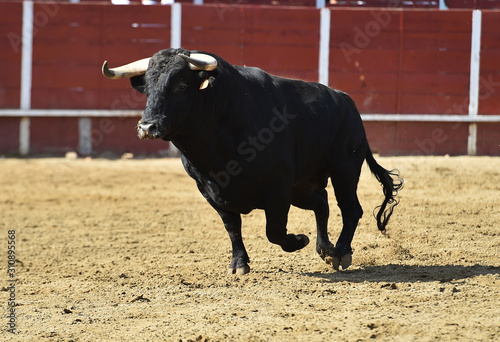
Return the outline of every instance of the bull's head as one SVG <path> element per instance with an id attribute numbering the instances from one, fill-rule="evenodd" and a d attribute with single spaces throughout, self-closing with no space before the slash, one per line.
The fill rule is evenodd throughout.
<path id="1" fill-rule="evenodd" d="M 193 112 L 199 104 L 202 96 L 201 92 L 210 87 L 215 79 L 217 64 L 217 60 L 212 56 L 202 53 L 194 53 L 181 49 L 169 49 L 160 51 L 149 58 L 142 59 L 120 67 L 109 69 L 105 61 L 101 70 L 107 78 L 116 79 L 129 78 L 134 89 L 147 94 L 147 105 L 142 117 L 138 124 L 138 136 L 142 139 L 150 139 L 161 138 L 168 141 L 186 124 L 192 119 L 189 114 Z"/>

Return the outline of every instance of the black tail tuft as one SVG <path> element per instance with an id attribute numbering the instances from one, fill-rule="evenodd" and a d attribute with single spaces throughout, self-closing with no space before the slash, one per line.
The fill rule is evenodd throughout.
<path id="1" fill-rule="evenodd" d="M 371 171 L 382 185 L 385 198 L 382 204 L 374 209 L 374 215 L 376 217 L 378 229 L 385 233 L 386 227 L 395 207 L 399 204 L 399 200 L 395 198 L 400 190 L 403 188 L 404 180 L 400 177 L 398 169 L 389 171 L 385 169 L 376 162 L 369 148 L 366 157 L 367 162 Z M 375 213 L 378 210 L 376 214 Z"/>

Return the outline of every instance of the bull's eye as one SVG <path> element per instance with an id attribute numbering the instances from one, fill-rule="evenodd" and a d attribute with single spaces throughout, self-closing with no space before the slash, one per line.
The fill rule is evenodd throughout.
<path id="1" fill-rule="evenodd" d="M 187 89 L 188 87 L 188 85 L 184 83 L 181 83 L 178 85 L 176 90 L 178 91 L 182 91 Z"/>

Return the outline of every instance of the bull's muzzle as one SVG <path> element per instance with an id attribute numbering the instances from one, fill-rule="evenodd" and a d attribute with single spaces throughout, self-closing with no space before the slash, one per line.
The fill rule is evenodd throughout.
<path id="1" fill-rule="evenodd" d="M 160 133 L 157 125 L 153 123 L 143 123 L 139 122 L 137 127 L 139 139 L 152 139 L 161 138 L 161 134 Z"/>

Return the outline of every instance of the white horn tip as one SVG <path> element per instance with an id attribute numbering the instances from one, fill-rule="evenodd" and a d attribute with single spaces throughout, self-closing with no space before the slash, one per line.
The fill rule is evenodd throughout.
<path id="1" fill-rule="evenodd" d="M 106 77 L 110 79 L 113 79 L 115 77 L 114 73 L 112 73 L 109 69 L 107 60 L 106 62 L 105 60 L 102 66 L 102 74 Z"/>

